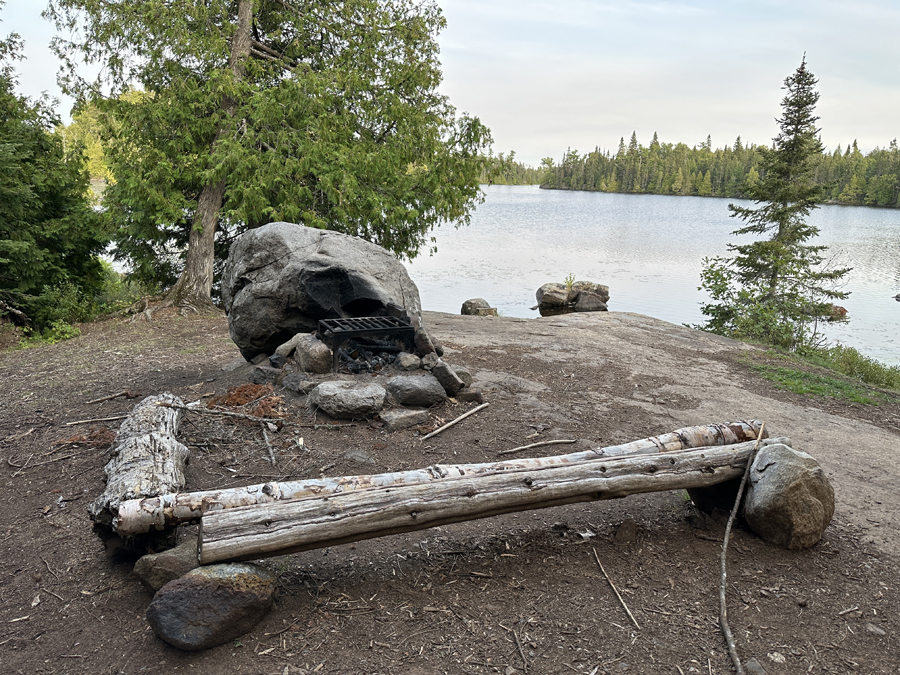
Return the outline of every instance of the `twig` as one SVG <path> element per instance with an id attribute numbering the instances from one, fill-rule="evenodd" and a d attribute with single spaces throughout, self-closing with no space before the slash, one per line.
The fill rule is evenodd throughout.
<path id="1" fill-rule="evenodd" d="M 639 630 L 640 626 L 629 609 L 609 576 L 606 572 L 600 560 L 595 548 L 592 547 L 593 552 L 596 560 L 604 576 L 607 580 L 631 620 Z"/>
<path id="2" fill-rule="evenodd" d="M 14 472 L 10 477 L 16 477 L 23 471 L 27 468 L 31 459 L 33 458 L 34 454 L 31 454 L 26 461 L 22 466 L 18 468 L 18 471 Z M 15 466 L 11 462 L 9 458 L 7 461 L 9 465 Z"/>
<path id="3" fill-rule="evenodd" d="M 14 441 L 19 440 L 26 437 L 35 431 L 36 427 L 33 427 L 22 433 L 14 435 L 8 436 L 3 442 L 10 442 Z"/>
<path id="4" fill-rule="evenodd" d="M 748 458 L 735 501 L 725 529 L 720 560 L 720 573 L 719 602 L 720 606 L 719 625 L 726 641 L 730 657 L 738 675 L 743 675 L 743 668 L 737 653 L 736 645 L 727 620 L 727 610 L 725 593 L 727 576 L 726 555 L 732 526 L 739 508 L 749 476 L 751 467 L 753 463 L 761 441 L 764 436 L 766 423 L 764 421 L 757 436 L 756 443 Z"/>
<path id="5" fill-rule="evenodd" d="M 267 446 L 270 461 L 273 466 L 276 466 L 276 461 L 273 448 L 271 444 L 265 427 L 265 423 L 261 423 L 262 431 L 265 442 Z"/>
<path id="6" fill-rule="evenodd" d="M 496 454 L 501 455 L 510 454 L 525 450 L 543 446 L 562 444 L 571 444 L 576 442 L 576 439 L 566 440 L 549 440 L 518 447 L 512 449 L 500 451 Z"/>
<path id="7" fill-rule="evenodd" d="M 139 393 L 132 392 L 129 390 L 124 390 L 117 393 L 92 400 L 87 402 L 87 404 L 92 404 L 99 403 L 115 399 L 123 396 L 127 398 L 134 398 L 140 395 Z"/>
<path id="8" fill-rule="evenodd" d="M 489 403 L 484 403 L 465 413 L 448 423 L 440 427 L 427 435 L 423 436 L 421 440 L 426 440 L 440 433 L 453 426 L 464 419 L 472 415 L 489 406 Z"/>
<path id="9" fill-rule="evenodd" d="M 524 671 L 527 675 L 528 669 L 528 663 L 519 637 L 517 632 L 513 631 L 513 633 L 518 649 L 520 655 L 522 659 L 524 667 Z"/>
<path id="10" fill-rule="evenodd" d="M 102 418 L 89 419 L 74 421 L 65 423 L 64 426 L 69 426 L 92 423 L 101 422 L 112 421 L 124 419 L 129 415 L 121 415 L 112 417 Z"/>

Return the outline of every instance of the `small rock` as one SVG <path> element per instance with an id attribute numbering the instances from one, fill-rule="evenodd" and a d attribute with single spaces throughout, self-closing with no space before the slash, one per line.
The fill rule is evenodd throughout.
<path id="1" fill-rule="evenodd" d="M 250 359 L 250 363 L 254 365 L 259 365 L 266 362 L 268 357 L 265 353 L 260 353 Z"/>
<path id="2" fill-rule="evenodd" d="M 415 332 L 414 340 L 417 353 L 423 357 L 431 353 L 436 353 L 436 348 L 427 332 L 423 328 L 418 328 Z"/>
<path id="3" fill-rule="evenodd" d="M 317 386 L 317 382 L 310 380 L 309 376 L 304 373 L 296 372 L 291 372 L 286 375 L 281 383 L 284 388 L 304 396 Z"/>
<path id="4" fill-rule="evenodd" d="M 365 418 L 371 416 L 380 411 L 384 403 L 386 392 L 384 388 L 374 383 L 362 386 L 358 386 L 355 382 L 343 381 L 323 382 L 310 391 L 308 397 L 308 404 L 321 410 L 335 419 L 344 419 Z"/>
<path id="5" fill-rule="evenodd" d="M 440 358 L 435 352 L 431 352 L 422 357 L 421 362 L 422 367 L 426 370 L 431 370 L 440 362 Z"/>
<path id="6" fill-rule="evenodd" d="M 332 354 L 331 349 L 313 334 L 303 334 L 297 342 L 295 349 L 294 357 L 302 370 L 308 372 L 322 374 L 332 372 Z"/>
<path id="7" fill-rule="evenodd" d="M 181 577 L 190 571 L 200 566 L 198 559 L 196 540 L 188 540 L 173 548 L 159 553 L 144 555 L 135 564 L 133 570 L 134 574 L 148 591 L 155 593 L 167 583 Z"/>
<path id="8" fill-rule="evenodd" d="M 457 392 L 456 399 L 461 402 L 472 402 L 480 404 L 484 402 L 484 398 L 482 390 L 479 388 L 469 389 L 467 388 Z"/>
<path id="9" fill-rule="evenodd" d="M 834 512 L 834 490 L 819 463 L 810 455 L 780 444 L 765 446 L 759 451 L 751 469 L 747 495 L 744 502 L 743 515 L 751 529 L 762 538 L 779 546 L 794 550 L 807 548 L 817 543 L 831 520 Z"/>
<path id="10" fill-rule="evenodd" d="M 147 610 L 147 619 L 156 635 L 174 647 L 188 651 L 198 651 L 211 648 L 229 641 L 251 630 L 269 610 L 273 604 L 276 581 L 275 575 L 265 568 L 250 564 L 237 563 L 200 567 L 165 585 L 156 594 Z"/>
<path id="11" fill-rule="evenodd" d="M 395 402 L 402 406 L 427 408 L 442 402 L 447 398 L 446 392 L 437 379 L 429 373 L 419 375 L 398 375 L 388 380 L 386 384 L 387 392 Z"/>
<path id="12" fill-rule="evenodd" d="M 431 370 L 432 374 L 436 377 L 448 395 L 453 396 L 466 385 L 457 375 L 450 365 L 440 359 Z"/>
<path id="13" fill-rule="evenodd" d="M 749 659 L 744 665 L 746 672 L 751 675 L 766 675 L 766 672 L 762 665 L 755 659 Z"/>
<path id="14" fill-rule="evenodd" d="M 272 384 L 276 382 L 282 374 L 281 370 L 269 366 L 257 365 L 250 372 L 248 380 L 253 384 Z"/>
<path id="15" fill-rule="evenodd" d="M 487 301 L 481 298 L 477 298 L 467 300 L 462 304 L 461 313 L 463 315 L 492 316 L 497 316 L 497 310 L 491 307 Z"/>
<path id="16" fill-rule="evenodd" d="M 430 416 L 427 410 L 396 409 L 392 410 L 382 411 L 379 416 L 381 420 L 385 425 L 385 430 L 389 432 L 395 432 L 401 430 L 428 423 L 430 420 Z"/>
<path id="17" fill-rule="evenodd" d="M 364 464 L 375 465 L 376 461 L 374 457 L 362 449 L 351 449 L 344 453 L 344 458 L 353 461 Z"/>
<path id="18" fill-rule="evenodd" d="M 805 598 L 797 598 L 797 603 L 799 607 L 807 607 L 809 603 L 807 599 Z"/>
<path id="19" fill-rule="evenodd" d="M 414 371 L 420 369 L 422 365 L 421 359 L 416 355 L 405 352 L 400 352 L 397 356 L 394 364 L 399 370 L 406 371 Z"/>
<path id="20" fill-rule="evenodd" d="M 474 379 L 472 373 L 467 367 L 463 366 L 455 365 L 451 366 L 455 373 L 458 378 L 463 382 L 465 387 L 471 386 Z"/>
<path id="21" fill-rule="evenodd" d="M 222 366 L 221 370 L 226 373 L 230 373 L 248 365 L 246 360 L 242 358 L 238 358 L 230 362 L 224 366 Z"/>
<path id="22" fill-rule="evenodd" d="M 287 357 L 276 352 L 269 357 L 269 363 L 272 368 L 281 369 L 286 365 L 287 361 Z"/>
<path id="23" fill-rule="evenodd" d="M 786 657 L 779 652 L 772 652 L 767 654 L 767 658 L 773 662 L 778 664 L 782 664 L 786 663 Z"/>
<path id="24" fill-rule="evenodd" d="M 507 666 L 504 672 L 504 675 L 516 675 L 517 671 L 513 666 Z"/>
<path id="25" fill-rule="evenodd" d="M 576 312 L 608 311 L 607 305 L 600 296 L 586 291 L 583 291 L 578 294 L 574 307 Z"/>
<path id="26" fill-rule="evenodd" d="M 549 283 L 541 286 L 536 293 L 536 299 L 539 305 L 545 307 L 565 307 L 568 303 L 569 291 L 565 284 L 557 283 Z"/>
<path id="27" fill-rule="evenodd" d="M 586 281 L 574 281 L 569 295 L 570 301 L 582 293 L 589 293 L 598 297 L 605 303 L 608 303 L 610 297 L 609 292 L 609 286 Z"/>
<path id="28" fill-rule="evenodd" d="M 628 518 L 621 523 L 617 529 L 615 536 L 615 543 L 618 545 L 628 545 L 633 543 L 637 540 L 638 530 L 638 524 L 632 519 Z"/>
<path id="29" fill-rule="evenodd" d="M 885 636 L 886 632 L 879 627 L 871 623 L 867 623 L 865 627 L 866 627 L 867 632 L 879 636 Z"/>

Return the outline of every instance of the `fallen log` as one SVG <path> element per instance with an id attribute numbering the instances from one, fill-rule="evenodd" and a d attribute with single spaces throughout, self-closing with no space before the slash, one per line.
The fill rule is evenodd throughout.
<path id="1" fill-rule="evenodd" d="M 176 440 L 182 413 L 176 408 L 158 405 L 162 403 L 181 405 L 181 401 L 171 393 L 144 398 L 121 424 L 116 438 L 110 450 L 111 458 L 104 469 L 107 482 L 105 490 L 88 508 L 90 516 L 98 526 L 112 527 L 120 505 L 124 501 L 176 492 L 185 486 L 184 467 L 189 458 L 189 449 Z"/>
<path id="2" fill-rule="evenodd" d="M 756 441 L 741 444 L 685 450 L 655 456 L 633 455 L 577 464 L 530 469 L 520 469 L 485 475 L 469 475 L 437 482 L 376 488 L 209 512 L 200 520 L 199 555 L 201 564 L 269 557 L 509 513 L 586 501 L 614 499 L 645 492 L 704 487 L 741 476 Z"/>
<path id="3" fill-rule="evenodd" d="M 177 494 L 161 494 L 155 497 L 125 501 L 119 507 L 113 527 L 120 535 L 132 535 L 158 530 L 199 519 L 206 513 L 238 507 L 379 487 L 428 483 L 454 477 L 491 474 L 522 469 L 533 469 L 576 464 L 617 456 L 669 452 L 690 448 L 733 444 L 756 439 L 762 422 L 752 420 L 726 424 L 717 424 L 682 428 L 670 433 L 618 445 L 545 458 L 524 458 L 478 464 L 435 465 L 424 469 L 371 475 L 272 482 L 236 488 Z"/>

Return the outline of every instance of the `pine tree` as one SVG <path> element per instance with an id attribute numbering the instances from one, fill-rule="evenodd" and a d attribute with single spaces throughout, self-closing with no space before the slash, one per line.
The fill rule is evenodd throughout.
<path id="1" fill-rule="evenodd" d="M 713 332 L 751 338 L 794 349 L 815 345 L 818 340 L 817 322 L 832 315 L 832 300 L 846 298 L 848 293 L 837 291 L 835 286 L 850 269 L 823 269 L 825 246 L 807 244 L 819 231 L 806 220 L 822 197 L 822 189 L 814 181 L 815 160 L 823 153 L 814 112 L 819 95 L 815 89 L 816 79 L 806 68 L 805 55 L 798 69 L 785 80 L 786 95 L 782 101 L 782 117 L 777 120 L 780 132 L 773 140 L 773 148 L 760 147 L 762 180 L 746 187 L 757 207 L 728 206 L 732 216 L 745 221 L 746 225 L 734 231 L 735 235 L 764 235 L 768 237 L 748 244 L 728 244 L 735 257 L 706 260 L 701 277 L 702 287 L 709 292 L 714 302 L 703 306 L 702 311 L 709 318 L 704 328 Z"/>

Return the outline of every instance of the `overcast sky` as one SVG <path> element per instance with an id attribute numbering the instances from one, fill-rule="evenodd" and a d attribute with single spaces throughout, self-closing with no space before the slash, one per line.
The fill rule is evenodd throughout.
<path id="1" fill-rule="evenodd" d="M 739 134 L 745 142 L 768 143 L 775 134 L 784 78 L 798 66 L 805 50 L 809 69 L 818 77 L 820 125 L 824 142 L 830 148 L 857 139 L 862 150 L 885 145 L 900 134 L 900 9 L 899 0 L 710 0 L 655 2 L 620 0 L 439 0 L 449 24 L 440 37 L 444 77 L 442 88 L 459 110 L 479 116 L 493 131 L 495 152 L 515 150 L 520 160 L 535 165 L 546 155 L 558 160 L 568 147 L 584 152 L 598 146 L 615 150 L 619 139 L 636 131 L 640 142 L 646 146 L 655 130 L 662 141 L 698 144 L 711 134 L 714 148 L 732 143 Z M 26 41 L 27 62 L 18 66 L 21 92 L 34 96 L 45 90 L 56 95 L 56 60 L 46 47 L 55 30 L 41 18 L 42 0 L 9 0 L 0 13 L 0 34 L 18 31 Z"/>

